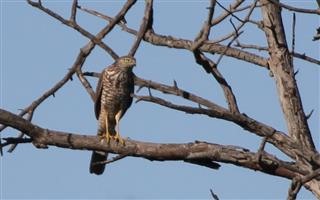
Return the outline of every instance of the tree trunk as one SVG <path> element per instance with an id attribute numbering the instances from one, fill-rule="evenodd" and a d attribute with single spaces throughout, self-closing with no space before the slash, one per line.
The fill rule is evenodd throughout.
<path id="1" fill-rule="evenodd" d="M 297 84 L 295 78 L 294 68 L 289 49 L 287 45 L 286 38 L 281 16 L 281 9 L 278 4 L 265 0 L 261 0 L 260 2 L 262 6 L 263 28 L 267 39 L 270 58 L 268 63 L 271 71 L 274 77 L 281 106 L 286 122 L 289 135 L 301 147 L 301 151 L 307 150 L 310 152 L 316 152 L 315 146 L 313 142 L 305 114 L 303 108 Z M 320 199 L 320 182 L 315 180 L 307 183 L 306 187 L 312 191 Z M 313 169 L 310 165 L 310 159 L 308 163 L 304 158 L 300 158 L 296 161 L 304 163 L 311 173 Z M 311 158 L 314 155 L 306 155 L 305 157 Z"/>

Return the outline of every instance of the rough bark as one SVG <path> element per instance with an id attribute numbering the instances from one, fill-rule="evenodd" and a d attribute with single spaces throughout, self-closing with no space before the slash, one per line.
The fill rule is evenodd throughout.
<path id="1" fill-rule="evenodd" d="M 298 143 L 302 151 L 302 152 L 311 151 L 309 156 L 313 156 L 312 151 L 315 155 L 316 151 L 315 146 L 311 135 L 307 121 L 307 118 L 304 112 L 299 90 L 295 79 L 295 75 L 293 63 L 287 43 L 281 15 L 281 8 L 277 1 L 270 2 L 269 0 L 261 0 L 263 21 L 263 29 L 265 33 L 268 45 L 268 50 L 270 57 L 268 62 L 270 70 L 272 73 L 275 80 L 276 86 L 281 107 L 287 126 L 289 136 L 296 142 Z M 307 185 L 319 199 L 320 196 L 319 189 L 320 185 L 319 180 Z M 317 166 L 313 166 L 310 162 L 306 161 L 300 156 L 297 155 L 298 159 L 296 160 L 305 164 L 309 167 L 310 172 Z"/>

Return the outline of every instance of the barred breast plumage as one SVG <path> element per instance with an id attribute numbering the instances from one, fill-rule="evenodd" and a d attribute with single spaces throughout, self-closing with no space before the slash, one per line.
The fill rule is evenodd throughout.
<path id="1" fill-rule="evenodd" d="M 125 56 L 119 58 L 116 62 L 107 68 L 101 73 L 97 87 L 95 103 L 95 113 L 96 117 L 99 121 L 98 134 L 102 139 L 106 139 L 108 143 L 112 139 L 124 144 L 123 140 L 119 134 L 119 121 L 126 112 L 130 106 L 132 102 L 132 97 L 131 95 L 134 91 L 134 75 L 132 71 L 133 66 L 135 66 L 136 62 L 134 58 L 129 56 Z M 96 151 L 92 153 L 90 168 L 90 172 L 98 175 L 103 173 L 106 164 L 95 165 L 94 163 L 104 161 L 107 157 L 107 153 L 103 152 L 96 152 Z"/>

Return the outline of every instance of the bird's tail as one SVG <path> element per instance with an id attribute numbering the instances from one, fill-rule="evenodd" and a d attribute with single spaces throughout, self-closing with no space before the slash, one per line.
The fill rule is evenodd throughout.
<path id="1" fill-rule="evenodd" d="M 105 169 L 105 165 L 107 164 L 99 164 L 97 163 L 102 162 L 106 160 L 108 154 L 105 152 L 97 151 L 93 151 L 92 154 L 90 164 L 90 173 L 93 173 L 97 175 L 101 175 L 104 171 Z"/>

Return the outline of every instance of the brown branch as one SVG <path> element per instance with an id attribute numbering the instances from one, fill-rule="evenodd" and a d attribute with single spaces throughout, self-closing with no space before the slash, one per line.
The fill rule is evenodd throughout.
<path id="1" fill-rule="evenodd" d="M 296 25 L 296 17 L 295 13 L 293 13 L 293 17 L 292 32 L 292 38 L 291 47 L 292 45 L 291 50 L 292 54 L 291 55 L 291 57 L 292 67 L 294 63 L 293 62 L 293 57 L 295 56 L 292 56 L 293 53 L 294 55 L 295 51 L 295 33 L 296 27 L 295 29 Z"/>
<path id="2" fill-rule="evenodd" d="M 238 125 L 244 129 L 252 133 L 261 137 L 268 137 L 268 142 L 274 145 L 280 150 L 291 158 L 296 159 L 297 154 L 298 155 L 305 158 L 306 160 L 311 161 L 314 159 L 312 157 L 315 153 L 308 151 L 301 153 L 301 147 L 294 143 L 292 139 L 288 137 L 285 133 L 278 131 L 271 127 L 253 119 L 244 114 L 239 114 L 230 112 L 230 111 L 219 106 L 214 109 L 207 109 L 196 107 L 192 107 L 174 104 L 170 102 L 160 98 L 152 96 L 140 96 L 134 95 L 138 102 L 140 101 L 144 101 L 158 104 L 165 107 L 184 112 L 190 114 L 199 114 L 208 116 L 214 118 L 223 119 L 234 123 Z"/>
<path id="3" fill-rule="evenodd" d="M 80 52 L 76 61 L 73 65 L 73 67 L 69 69 L 68 73 L 58 82 L 51 88 L 48 90 L 42 95 L 28 106 L 26 108 L 22 109 L 18 115 L 21 117 L 28 113 L 29 112 L 34 112 L 39 105 L 49 97 L 55 93 L 62 87 L 63 87 L 65 83 L 67 83 L 75 72 L 75 69 L 80 62 L 82 61 L 79 59 L 83 57 L 82 52 Z M 1 124 L 0 131 L 0 132 L 6 128 L 8 126 L 2 125 Z"/>
<path id="4" fill-rule="evenodd" d="M 233 18 L 234 17 L 241 22 L 239 26 L 237 26 L 233 32 L 219 39 L 212 41 L 212 43 L 218 43 L 226 40 L 232 37 L 238 37 L 239 34 L 238 34 L 240 30 L 245 24 L 249 22 L 250 18 L 251 15 L 256 7 L 258 0 L 255 0 L 250 7 L 250 8 L 246 16 L 243 20 L 239 18 L 232 14 Z M 226 10 L 222 5 L 219 6 L 221 6 Z"/>
<path id="5" fill-rule="evenodd" d="M 203 52 L 222 54 L 252 63 L 265 68 L 268 68 L 268 64 L 267 59 L 249 52 L 226 46 L 214 43 L 204 42 L 204 44 L 199 47 L 199 50 Z M 175 38 L 171 36 L 166 36 L 154 33 L 154 30 L 148 30 L 145 35 L 143 39 L 148 42 L 154 45 L 159 46 L 165 46 L 170 48 L 183 49 L 191 50 L 193 42 L 189 40 L 185 39 Z M 87 9 L 81 8 L 80 9 L 88 13 L 93 15 L 104 19 L 108 21 L 114 18 L 112 18 L 98 12 Z M 133 29 L 129 28 L 124 24 L 120 23 L 121 24 L 117 24 L 124 29 L 122 30 L 134 35 L 137 35 L 137 31 Z"/>
<path id="6" fill-rule="evenodd" d="M 287 199 L 290 200 L 295 200 L 302 186 L 306 183 L 320 176 L 320 168 L 304 176 L 298 176 L 292 179 L 292 181 L 290 187 L 288 191 L 288 195 Z"/>
<path id="7" fill-rule="evenodd" d="M 83 86 L 93 101 L 95 101 L 95 94 L 94 90 L 91 85 L 90 83 L 83 74 L 82 71 L 82 69 L 78 68 L 76 71 L 77 76 Z"/>
<path id="8" fill-rule="evenodd" d="M 262 8 L 263 22 L 265 26 L 264 30 L 268 43 L 269 55 L 270 53 L 269 66 L 271 71 L 274 76 L 280 101 L 281 108 L 285 118 L 289 134 L 303 149 L 307 149 L 316 152 L 314 144 L 303 108 L 299 91 L 294 74 L 294 69 L 291 60 L 291 58 L 286 41 L 284 28 L 282 22 L 281 14 L 278 4 L 269 3 L 269 0 L 262 0 L 261 3 L 263 4 Z"/>
<path id="9" fill-rule="evenodd" d="M 240 41 L 238 40 L 236 40 L 236 44 L 233 46 L 239 47 L 243 49 L 254 49 L 260 51 L 268 51 L 268 48 L 267 47 L 255 45 L 249 44 L 240 43 Z"/>
<path id="10" fill-rule="evenodd" d="M 9 138 L 3 138 L 1 139 L 5 141 L 5 142 L 1 144 L 1 148 L 2 148 L 9 145 L 15 144 L 30 143 L 32 142 L 32 139 L 30 138 L 22 138 L 16 137 L 18 138 L 11 137 L 7 137 Z"/>
<path id="11" fill-rule="evenodd" d="M 137 36 L 136 40 L 131 49 L 128 55 L 133 56 L 134 56 L 145 34 L 147 30 L 152 29 L 153 19 L 153 0 L 146 0 L 146 4 L 144 14 L 139 31 L 137 34 Z"/>
<path id="12" fill-rule="evenodd" d="M 232 89 L 218 69 L 216 65 L 202 53 L 198 51 L 194 51 L 194 55 L 197 63 L 201 65 L 205 69 L 207 73 L 211 73 L 220 85 L 223 91 L 228 104 L 229 109 L 232 113 L 233 112 L 239 113 L 239 109 L 237 104 L 235 96 L 233 93 Z"/>
<path id="13" fill-rule="evenodd" d="M 152 81 L 143 79 L 136 76 L 135 79 L 135 85 L 140 88 L 145 87 L 149 89 L 154 89 L 161 92 L 165 94 L 169 94 L 176 95 L 201 105 L 205 106 L 209 109 L 207 109 L 196 107 L 179 106 L 165 100 L 158 98 L 151 96 L 153 95 L 145 96 L 140 96 L 134 95 L 137 99 L 137 101 L 144 101 L 158 104 L 166 107 L 185 112 L 191 114 L 200 114 L 215 118 L 222 119 L 232 122 L 238 125 L 244 129 L 252 133 L 261 137 L 267 137 L 267 142 L 268 142 L 276 147 L 291 158 L 296 159 L 297 154 L 302 157 L 311 162 L 316 163 L 320 166 L 320 156 L 315 158 L 314 152 L 306 150 L 305 152 L 301 153 L 301 147 L 298 145 L 289 137 L 284 133 L 273 128 L 263 123 L 253 119 L 243 113 L 233 113 L 226 109 L 206 99 L 200 97 L 196 95 L 177 87 L 178 85 L 170 86 Z M 99 77 L 99 73 L 91 72 L 85 72 L 84 75 L 89 76 Z"/>
<path id="14" fill-rule="evenodd" d="M 242 19 L 235 15 L 233 14 L 235 13 L 231 12 L 221 4 L 217 1 L 216 2 L 221 8 L 227 12 L 233 17 L 239 21 L 242 22 L 244 22 Z"/>
<path id="15" fill-rule="evenodd" d="M 62 87 L 67 81 L 71 79 L 73 74 L 77 72 L 77 70 L 81 69 L 81 68 L 85 61 L 87 57 L 95 46 L 96 44 L 91 40 L 88 44 L 81 48 L 79 53 L 73 65 L 69 71 L 64 77 L 61 81 L 60 81 L 52 88 L 45 93 L 28 107 L 22 110 L 20 114 L 18 115 L 22 116 L 26 114 L 27 112 L 31 112 L 33 113 L 36 108 L 45 100 L 50 96 L 52 95 Z M 121 10 L 113 20 L 94 37 L 99 41 L 108 33 L 113 29 L 113 28 L 123 17 L 135 2 L 134 0 L 129 0 L 123 7 Z M 40 6 L 42 7 L 41 3 L 36 3 L 31 1 L 27 1 L 33 3 L 30 5 L 36 6 Z M 3 125 L 0 129 L 1 132 L 7 126 Z M 15 144 L 10 150 L 13 151 L 16 146 Z M 24 134 L 22 133 L 18 136 L 21 138 Z"/>
<path id="16" fill-rule="evenodd" d="M 237 40 L 235 45 L 233 46 L 239 47 L 243 49 L 252 49 L 260 51 L 268 51 L 268 47 L 255 45 L 249 44 L 240 43 L 240 42 L 241 41 Z M 291 55 L 302 60 L 319 65 L 320 65 L 320 60 L 318 60 L 309 56 L 308 57 L 305 53 L 291 52 L 290 53 Z"/>
<path id="17" fill-rule="evenodd" d="M 145 88 L 155 89 L 164 93 L 165 94 L 171 94 L 177 96 L 179 96 L 185 99 L 193 102 L 207 107 L 213 109 L 217 109 L 219 106 L 216 104 L 210 101 L 200 97 L 187 91 L 178 88 L 177 84 L 174 84 L 174 86 L 170 86 L 152 81 L 143 79 L 136 76 L 135 77 L 135 85 L 138 86 L 140 87 L 138 88 L 147 87 Z"/>
<path id="18" fill-rule="evenodd" d="M 300 8 L 288 5 L 280 2 L 276 0 L 267 0 L 269 1 L 276 5 L 291 11 L 298 12 L 306 14 L 315 14 L 320 15 L 320 9 L 315 9 L 317 10 L 312 9 L 308 9 Z"/>
<path id="19" fill-rule="evenodd" d="M 126 140 L 125 146 L 121 145 L 114 141 L 110 141 L 110 144 L 100 141 L 98 137 L 81 134 L 76 134 L 45 129 L 35 125 L 20 117 L 7 111 L 0 109 L 0 123 L 1 123 L 19 130 L 25 133 L 32 138 L 33 144 L 37 147 L 45 148 L 49 146 L 54 146 L 63 148 L 94 151 L 102 151 L 125 155 L 136 157 L 141 157 L 150 160 L 164 161 L 175 160 L 189 161 L 192 160 L 209 160 L 232 164 L 238 166 L 244 167 L 249 169 L 256 170 L 269 174 L 290 179 L 297 176 L 297 174 L 305 175 L 307 172 L 300 170 L 298 166 L 293 163 L 283 161 L 270 154 L 265 153 L 261 160 L 263 164 L 258 164 L 253 161 L 255 153 L 248 151 L 243 151 L 232 147 L 210 143 L 202 142 L 179 144 L 162 144 L 142 142 L 131 140 Z"/>
<path id="20" fill-rule="evenodd" d="M 214 26 L 218 24 L 228 17 L 232 14 L 236 12 L 237 12 L 237 8 L 245 1 L 243 0 L 238 0 L 233 3 L 233 4 L 229 6 L 229 9 L 225 10 L 225 12 L 224 13 L 220 15 L 216 18 L 211 21 L 211 25 Z M 243 9 L 239 9 L 239 11 L 245 10 Z"/>
<path id="21" fill-rule="evenodd" d="M 202 98 L 180 88 L 179 89 L 175 83 L 174 86 L 170 86 L 152 81 L 143 79 L 136 76 L 135 79 L 135 85 L 139 87 L 139 91 L 143 86 L 149 89 L 154 89 L 161 92 L 165 94 L 170 94 L 182 97 L 199 105 L 205 106 L 209 109 L 205 109 L 201 107 L 193 107 L 179 106 L 165 100 L 155 97 L 155 99 L 152 95 L 146 96 L 140 96 L 134 95 L 137 99 L 137 101 L 144 101 L 154 103 L 173 109 L 191 114 L 200 114 L 215 118 L 222 119 L 232 122 L 238 125 L 244 129 L 258 136 L 267 138 L 267 142 L 273 145 L 292 159 L 296 159 L 297 156 L 304 157 L 304 159 L 320 167 L 320 156 L 316 157 L 313 151 L 306 150 L 303 152 L 301 152 L 301 147 L 297 144 L 289 137 L 284 133 L 273 128 L 263 123 L 251 118 L 244 113 L 233 113 L 226 109 L 206 99 Z M 89 76 L 99 77 L 99 73 L 91 72 L 85 72 L 84 75 Z"/>
<path id="22" fill-rule="evenodd" d="M 211 0 L 210 2 L 210 6 L 208 8 L 209 10 L 207 19 L 204 23 L 202 28 L 198 34 L 198 35 L 194 41 L 190 49 L 192 50 L 190 51 L 194 51 L 196 50 L 202 45 L 204 41 L 208 40 L 210 33 L 211 25 L 212 27 L 211 23 L 213 16 L 216 3 L 216 1 L 215 0 Z"/>
<path id="23" fill-rule="evenodd" d="M 86 30 L 84 29 L 75 22 L 75 20 L 72 20 L 74 13 L 74 19 L 75 17 L 76 11 L 73 10 L 76 5 L 73 4 L 72 8 L 72 12 L 75 12 L 71 14 L 71 20 L 64 19 L 64 18 L 51 10 L 43 6 L 42 5 L 40 2 L 34 2 L 30 0 L 27 0 L 28 3 L 32 6 L 37 8 L 54 18 L 59 21 L 63 24 L 74 29 L 84 36 L 88 38 L 107 52 L 113 59 L 117 59 L 119 57 L 111 48 L 98 38 L 97 38 L 92 34 Z"/>
<path id="24" fill-rule="evenodd" d="M 293 56 L 298 58 L 309 62 L 312 63 L 319 65 L 320 65 L 320 60 L 318 60 L 314 58 L 308 56 L 303 53 L 303 54 L 295 52 L 294 51 Z M 292 52 L 291 53 L 292 55 Z"/>
<path id="25" fill-rule="evenodd" d="M 78 0 L 74 0 L 72 5 L 71 12 L 70 21 L 71 21 L 75 23 L 76 22 L 76 18 L 77 10 Z"/>
<path id="26" fill-rule="evenodd" d="M 128 156 L 127 154 L 122 154 L 118 155 L 112 158 L 113 159 L 108 159 L 104 161 L 92 163 L 91 165 L 94 166 L 96 165 L 109 164 L 113 162 L 115 162 L 124 158 Z"/>
<path id="27" fill-rule="evenodd" d="M 30 122 L 32 121 L 33 115 L 35 110 L 29 110 L 26 119 L 27 120 Z M 19 143 L 14 143 L 16 144 L 12 144 L 9 149 L 8 151 L 9 153 L 13 152 L 16 147 L 18 144 Z M 17 138 L 21 138 L 25 135 L 24 134 L 23 132 L 20 132 Z"/>
<path id="28" fill-rule="evenodd" d="M 289 189 L 288 191 L 288 195 L 287 200 L 295 200 L 299 191 L 300 191 L 302 185 L 301 184 L 300 179 L 299 181 L 296 177 L 294 178 L 293 178 Z"/>

